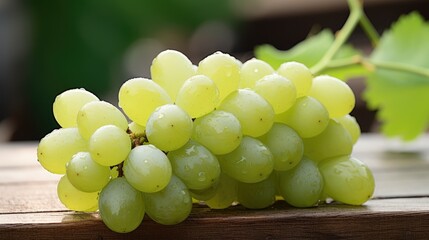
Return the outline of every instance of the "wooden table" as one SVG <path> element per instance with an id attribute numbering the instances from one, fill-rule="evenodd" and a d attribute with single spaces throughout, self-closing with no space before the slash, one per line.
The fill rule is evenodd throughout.
<path id="1" fill-rule="evenodd" d="M 334 203 L 313 208 L 299 209 L 288 206 L 283 202 L 279 202 L 269 209 L 261 210 L 246 210 L 239 206 L 224 210 L 210 210 L 203 206 L 196 205 L 190 217 L 183 223 L 172 226 L 162 226 L 146 218 L 138 229 L 128 234 L 120 234 L 110 231 L 102 222 L 97 214 L 78 213 L 66 210 L 58 200 L 56 194 L 56 184 L 59 177 L 44 170 L 36 160 L 36 143 L 20 143 L 0 144 L 0 239 L 134 239 L 138 238 L 145 239 L 260 239 L 311 238 L 334 239 L 342 238 L 355 239 L 429 239 L 429 135 L 425 136 L 408 146 L 397 144 L 378 135 L 363 135 L 355 147 L 353 155 L 368 164 L 373 171 L 376 181 L 376 190 L 373 198 L 363 206 L 350 206 Z"/>

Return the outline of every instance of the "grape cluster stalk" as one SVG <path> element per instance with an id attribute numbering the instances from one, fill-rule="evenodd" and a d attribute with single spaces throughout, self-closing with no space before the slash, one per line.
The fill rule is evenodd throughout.
<path id="1" fill-rule="evenodd" d="M 355 97 L 349 86 L 339 79 L 326 75 L 314 76 L 306 66 L 297 62 L 286 62 L 276 70 L 262 60 L 252 58 L 244 63 L 225 53 L 217 52 L 209 55 L 195 66 L 181 51 L 165 50 L 154 59 L 151 68 L 151 79 L 135 78 L 125 81 L 119 90 L 117 107 L 100 99 L 92 93 L 84 89 L 69 89 L 58 95 L 53 104 L 53 114 L 60 127 L 41 139 L 37 149 L 38 161 L 49 172 L 63 175 L 58 183 L 57 191 L 59 200 L 70 210 L 88 212 L 98 211 L 105 225 L 115 232 L 131 232 L 140 226 L 145 215 L 160 224 L 169 225 L 183 222 L 192 211 L 193 204 L 197 202 L 213 209 L 223 209 L 238 204 L 250 209 L 261 209 L 269 207 L 276 201 L 284 201 L 295 207 L 313 207 L 329 199 L 346 204 L 361 205 L 371 198 L 374 190 L 374 179 L 370 170 L 364 163 L 352 156 L 353 147 L 360 135 L 359 125 L 350 114 L 355 104 Z"/>

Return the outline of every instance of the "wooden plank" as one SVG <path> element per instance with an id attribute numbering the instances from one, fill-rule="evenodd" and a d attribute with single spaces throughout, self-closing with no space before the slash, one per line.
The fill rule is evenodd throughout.
<path id="1" fill-rule="evenodd" d="M 0 193 L 2 193 L 0 196 L 0 215 L 5 214 L 25 212 L 61 211 L 66 210 L 59 200 L 56 193 L 57 182 L 39 182 L 33 183 L 29 182 L 25 184 L 6 184 L 0 185 Z"/>
<path id="2" fill-rule="evenodd" d="M 429 235 L 429 198 L 408 198 L 400 199 L 371 200 L 363 206 L 351 206 L 331 204 L 313 208 L 299 209 L 290 207 L 280 202 L 273 207 L 265 210 L 249 210 L 238 206 L 223 210 L 210 210 L 205 207 L 196 207 L 188 219 L 181 224 L 170 226 L 165 226 L 158 224 L 147 218 L 137 230 L 128 234 L 117 234 L 107 229 L 96 214 L 61 212 L 27 214 L 29 213 L 0 215 L 0 237 L 7 239 L 44 239 L 54 237 L 61 239 L 134 239 L 138 238 L 153 239 L 216 239 L 220 238 L 249 239 L 319 238 L 336 239 L 340 238 L 355 239 L 423 239 Z"/>
<path id="3" fill-rule="evenodd" d="M 37 142 L 18 142 L 16 143 L 4 143 L 0 144 L 0 168 L 5 167 L 11 167 L 32 166 L 41 166 L 37 161 Z"/>
<path id="4" fill-rule="evenodd" d="M 40 166 L 25 166 L 21 167 L 5 168 L 0 168 L 0 185 L 11 184 L 36 183 L 37 182 L 57 182 L 62 175 L 53 174 L 45 170 Z"/>

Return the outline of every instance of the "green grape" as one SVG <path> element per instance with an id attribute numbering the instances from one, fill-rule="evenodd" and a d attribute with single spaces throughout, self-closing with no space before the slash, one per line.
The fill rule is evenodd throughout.
<path id="1" fill-rule="evenodd" d="M 259 140 L 267 146 L 273 155 L 274 166 L 274 170 L 281 171 L 285 171 L 291 169 L 297 165 L 303 156 L 304 148 L 303 142 L 300 136 L 291 128 L 281 123 L 274 123 L 273 127 L 271 128 L 269 132 L 259 138 Z"/>
<path id="2" fill-rule="evenodd" d="M 160 107 L 155 110 L 151 115 L 148 120 L 146 127 L 146 135 L 150 143 L 153 144 L 160 149 L 164 151 L 171 151 L 179 148 L 186 144 L 191 137 L 193 128 L 193 124 L 192 120 L 186 112 L 178 106 L 172 104 L 168 104 Z"/>
<path id="3" fill-rule="evenodd" d="M 353 109 L 355 105 L 355 97 L 353 92 L 349 86 L 344 82 L 336 78 L 325 75 L 314 77 L 312 86 L 309 92 L 309 96 L 311 96 L 315 98 L 323 104 L 326 108 L 331 118 L 340 117 L 349 114 Z"/>
<path id="4" fill-rule="evenodd" d="M 107 125 L 114 125 L 125 131 L 128 127 L 128 122 L 126 118 L 121 111 L 111 104 L 107 102 L 101 101 L 94 101 L 86 104 L 79 110 L 77 118 L 77 124 L 79 132 L 84 139 L 88 140 L 95 131 L 102 126 Z"/>
<path id="5" fill-rule="evenodd" d="M 197 118 L 209 113 L 214 110 L 218 103 L 219 97 L 219 93 L 216 85 L 211 79 L 206 76 L 202 75 L 197 75 L 192 77 L 185 81 L 183 85 L 178 92 L 176 100 L 176 104 L 186 111 L 192 118 Z"/>
<path id="6" fill-rule="evenodd" d="M 214 81 L 219 91 L 219 101 L 221 101 L 232 92 L 238 89 L 239 86 L 241 62 L 235 58 L 227 54 L 219 52 L 210 55 L 205 58 L 199 63 L 197 72 L 207 76 Z"/>
<path id="7" fill-rule="evenodd" d="M 99 101 L 99 99 L 92 93 L 83 89 L 71 89 L 65 91 L 57 96 L 53 104 L 53 113 L 56 120 L 60 126 L 64 128 L 75 127 L 77 126 L 76 117 L 77 119 L 78 112 L 82 106 L 89 102 L 94 101 Z"/>
<path id="8" fill-rule="evenodd" d="M 189 215 L 192 209 L 192 199 L 190 194 L 184 183 L 176 176 L 172 175 L 171 179 L 168 185 L 162 190 L 158 192 L 152 193 L 144 193 L 144 197 L 146 209 L 146 212 L 151 219 L 161 224 L 168 225 L 178 224 L 186 219 Z"/>
<path id="9" fill-rule="evenodd" d="M 359 125 L 357 121 L 356 122 L 356 118 L 350 115 L 344 115 L 344 116 L 336 118 L 334 119 L 338 122 L 348 131 L 351 137 L 353 145 L 354 144 L 355 144 L 359 138 L 361 134 L 361 130 Z"/>
<path id="10" fill-rule="evenodd" d="M 242 140 L 240 146 L 233 151 L 227 154 L 218 156 L 222 171 L 229 175 L 231 177 L 239 181 L 247 183 L 254 183 L 259 182 L 267 178 L 273 170 L 273 156 L 267 147 L 260 141 L 251 137 L 245 136 Z"/>
<path id="11" fill-rule="evenodd" d="M 333 120 L 330 120 L 328 125 L 324 131 L 315 137 L 303 139 L 304 145 L 304 155 L 315 161 L 319 162 L 325 159 L 338 156 L 351 154 L 353 146 L 352 140 L 347 130 L 340 124 Z"/>
<path id="12" fill-rule="evenodd" d="M 107 227 L 113 231 L 120 233 L 125 233 L 133 231 L 142 223 L 145 212 L 145 206 L 142 193 L 132 187 L 124 177 L 120 177 L 110 181 L 108 185 L 101 191 L 99 199 L 99 209 L 100 217 Z"/>
<path id="13" fill-rule="evenodd" d="M 62 128 L 54 130 L 41 139 L 39 144 L 37 148 L 37 155 L 39 163 L 48 171 L 52 173 L 59 174 L 66 174 L 66 164 L 72 157 L 75 153 L 82 151 L 88 151 L 88 145 L 86 141 L 81 137 L 77 128 Z"/>
<path id="14" fill-rule="evenodd" d="M 238 119 L 232 114 L 228 112 L 216 110 L 200 118 L 197 118 L 194 122 L 194 127 L 193 131 L 192 138 L 193 139 L 206 147 L 213 153 L 219 155 L 228 153 L 232 151 L 239 146 L 242 138 L 242 130 L 241 125 Z"/>
<path id="15" fill-rule="evenodd" d="M 275 73 L 266 76 L 256 81 L 254 88 L 253 88 L 255 92 L 259 94 L 263 97 L 270 103 L 273 108 L 274 112 L 277 114 L 281 113 L 287 110 L 295 103 L 296 99 L 296 91 L 295 87 L 291 81 Z"/>
<path id="16" fill-rule="evenodd" d="M 146 125 L 147 120 L 152 112 L 158 107 L 173 102 L 168 94 L 163 88 L 153 81 L 148 79 L 142 78 L 134 78 L 125 82 L 121 87 L 118 94 L 119 102 L 118 104 L 131 120 L 142 126 Z"/>
<path id="17" fill-rule="evenodd" d="M 165 50 L 157 55 L 153 60 L 152 64 L 150 68 L 152 80 L 160 85 L 168 94 L 174 102 L 177 94 L 185 81 L 192 76 L 195 75 L 195 69 L 191 61 L 182 53 L 178 51 L 174 50 Z"/>
<path id="18" fill-rule="evenodd" d="M 282 64 L 281 64 L 277 71 L 278 74 L 288 79 L 293 82 L 296 88 L 296 91 L 297 97 L 302 97 L 307 95 L 312 85 L 313 80 L 313 76 L 311 72 L 304 64 L 296 62 L 287 62 Z"/>
<path id="19" fill-rule="evenodd" d="M 323 190 L 324 183 L 323 178 L 315 162 L 307 158 L 303 158 L 298 165 L 294 168 L 290 170 L 286 171 L 277 172 L 278 176 L 278 186 L 279 192 L 286 202 L 291 205 L 297 207 L 309 207 L 317 205 Z"/>
<path id="20" fill-rule="evenodd" d="M 81 191 L 86 192 L 92 192 L 99 191 L 109 182 L 110 178 L 110 167 L 100 165 L 93 160 L 88 152 L 79 152 L 73 156 L 71 160 L 67 163 L 66 168 L 66 174 L 71 184 L 76 188 Z"/>
<path id="21" fill-rule="evenodd" d="M 63 175 L 59 181 L 57 187 L 57 191 L 58 197 L 62 204 L 70 210 L 79 211 L 89 212 L 98 209 L 98 203 L 99 191 L 93 192 L 84 192 L 77 189 L 72 185 L 68 179 L 67 175 Z"/>
<path id="22" fill-rule="evenodd" d="M 262 78 L 275 72 L 275 70 L 267 63 L 263 61 L 258 59 L 253 58 L 243 63 L 243 64 L 241 68 L 240 75 L 241 75 L 240 82 L 240 87 L 243 88 L 254 88 L 256 81 L 257 81 Z"/>
<path id="23" fill-rule="evenodd" d="M 190 195 L 191 193 L 192 198 L 198 201 L 205 201 L 215 196 L 217 190 L 218 182 L 215 182 L 213 185 L 206 189 L 199 190 L 195 189 L 189 189 Z"/>
<path id="24" fill-rule="evenodd" d="M 274 121 L 274 112 L 272 107 L 265 99 L 255 92 L 249 89 L 240 89 L 230 94 L 227 98 L 225 98 L 222 102 L 218 109 L 232 113 L 239 120 L 242 127 L 242 131 L 244 135 L 248 135 L 253 137 L 257 137 L 262 135 L 269 131 Z"/>
<path id="25" fill-rule="evenodd" d="M 125 161 L 123 167 L 123 173 L 128 182 L 135 188 L 143 192 L 156 192 L 162 190 L 169 182 L 172 174 L 172 170 L 170 162 L 166 155 L 160 150 L 154 146 L 149 144 L 150 145 L 141 145 L 132 149 L 128 157 Z"/>
<path id="26" fill-rule="evenodd" d="M 214 193 L 209 199 L 205 200 L 205 203 L 212 209 L 223 209 L 227 208 L 232 205 L 237 201 L 237 181 L 227 175 L 221 172 L 219 180 L 215 189 Z"/>
<path id="27" fill-rule="evenodd" d="M 185 185 L 189 188 L 199 190 L 206 189 L 213 185 L 218 179 L 221 171 L 219 163 L 216 157 L 206 148 L 197 142 L 190 140 L 187 144 L 177 150 L 171 151 L 167 155 L 171 162 L 173 173 L 182 180 Z"/>
<path id="28" fill-rule="evenodd" d="M 238 202 L 245 207 L 251 209 L 261 209 L 266 208 L 272 205 L 276 200 L 276 179 L 273 173 L 268 178 L 262 181 L 255 183 L 246 183 L 238 182 L 237 191 Z"/>
<path id="29" fill-rule="evenodd" d="M 137 122 L 131 122 L 130 124 L 129 122 L 128 128 L 131 132 L 138 136 L 142 136 L 145 135 L 145 127 L 136 123 Z"/>
<path id="30" fill-rule="evenodd" d="M 375 185 L 374 178 L 369 168 L 364 163 L 353 157 L 349 156 L 341 156 L 325 160 L 318 165 L 325 181 L 324 192 L 330 197 L 337 201 L 353 205 L 361 205 L 371 198 L 374 191 Z"/>
<path id="31" fill-rule="evenodd" d="M 89 143 L 89 151 L 93 160 L 99 164 L 105 166 L 112 166 L 116 165 L 120 163 L 126 159 L 131 149 L 131 141 L 128 134 L 122 129 L 114 125 L 106 125 L 99 128 L 94 132 L 90 138 Z"/>
<path id="32" fill-rule="evenodd" d="M 319 134 L 325 129 L 328 124 L 329 120 L 329 115 L 326 109 L 320 102 L 313 98 L 308 96 L 303 96 L 305 97 L 298 98 L 295 103 L 290 109 L 283 113 L 276 115 L 275 121 L 283 123 L 289 126 L 295 130 L 302 138 L 309 138 L 315 136 Z"/>

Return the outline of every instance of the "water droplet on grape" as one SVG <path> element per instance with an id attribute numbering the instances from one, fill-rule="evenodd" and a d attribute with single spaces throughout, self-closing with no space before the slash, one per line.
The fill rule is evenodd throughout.
<path id="1" fill-rule="evenodd" d="M 206 180 L 206 174 L 203 172 L 199 172 L 198 175 L 198 181 L 200 181 L 201 182 Z"/>
<path id="2" fill-rule="evenodd" d="M 195 145 L 192 145 L 190 148 L 186 149 L 186 153 L 187 155 L 191 155 L 191 154 L 196 152 L 195 149 Z"/>

